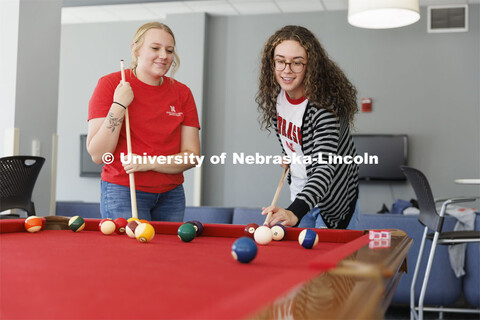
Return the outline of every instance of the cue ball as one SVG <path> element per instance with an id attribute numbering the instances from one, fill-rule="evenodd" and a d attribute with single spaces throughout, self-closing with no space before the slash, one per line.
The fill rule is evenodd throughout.
<path id="1" fill-rule="evenodd" d="M 117 226 L 117 228 L 116 233 L 120 234 L 124 234 L 126 231 L 126 226 L 128 225 L 128 221 L 124 218 L 120 217 L 114 220 Z"/>
<path id="2" fill-rule="evenodd" d="M 314 230 L 309 229 L 305 229 L 300 232 L 298 240 L 300 244 L 301 245 L 305 248 L 307 249 L 311 249 L 317 245 L 319 240 L 319 238 L 317 234 Z"/>
<path id="3" fill-rule="evenodd" d="M 271 228 L 273 240 L 279 241 L 283 239 L 285 239 L 284 238 L 286 234 L 286 229 L 283 225 L 279 224 L 275 225 Z"/>
<path id="4" fill-rule="evenodd" d="M 148 223 L 140 223 L 135 229 L 135 236 L 138 241 L 143 242 L 149 242 L 153 239 L 155 234 L 155 230 L 153 226 Z"/>
<path id="5" fill-rule="evenodd" d="M 139 220 L 131 220 L 127 225 L 125 231 L 126 229 L 126 234 L 131 238 L 135 238 L 135 230 L 140 223 Z"/>
<path id="6" fill-rule="evenodd" d="M 85 222 L 83 218 L 79 216 L 75 216 L 69 219 L 68 225 L 71 230 L 75 232 L 79 232 L 83 230 L 85 226 Z"/>
<path id="7" fill-rule="evenodd" d="M 112 219 L 108 218 L 101 220 L 99 224 L 99 230 L 105 235 L 109 235 L 115 232 L 115 231 L 117 227 L 115 223 Z"/>
<path id="8" fill-rule="evenodd" d="M 27 218 L 26 218 L 24 222 L 25 230 L 32 233 L 40 231 L 42 228 L 42 219 L 39 217 L 35 216 L 31 216 Z"/>
<path id="9" fill-rule="evenodd" d="M 192 241 L 195 237 L 196 233 L 196 230 L 192 224 L 188 223 L 184 223 L 178 228 L 177 233 L 179 238 L 184 242 L 188 242 Z"/>
<path id="10" fill-rule="evenodd" d="M 247 224 L 244 230 L 245 237 L 246 236 L 252 238 L 254 238 L 254 234 L 256 229 L 259 227 L 258 224 L 254 223 L 249 223 L 251 224 Z"/>
<path id="11" fill-rule="evenodd" d="M 266 226 L 260 226 L 255 230 L 254 235 L 254 239 L 256 243 L 261 245 L 265 245 L 271 242 L 273 237 L 272 232 L 270 228 Z"/>
<path id="12" fill-rule="evenodd" d="M 231 253 L 233 258 L 238 261 L 242 263 L 248 263 L 253 260 L 256 256 L 258 251 L 256 243 L 251 238 L 247 237 L 242 237 L 233 242 Z"/>

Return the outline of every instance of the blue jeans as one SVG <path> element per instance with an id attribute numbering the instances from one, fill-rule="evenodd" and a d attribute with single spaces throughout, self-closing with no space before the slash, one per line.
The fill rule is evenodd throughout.
<path id="1" fill-rule="evenodd" d="M 320 209 L 317 207 L 315 207 L 303 217 L 298 226 L 300 228 L 328 228 L 322 218 L 320 214 Z M 359 220 L 359 210 L 358 199 L 357 201 L 354 212 L 350 221 L 347 227 L 350 230 L 354 230 L 358 228 Z"/>
<path id="2" fill-rule="evenodd" d="M 162 193 L 151 193 L 136 190 L 137 210 L 138 218 L 150 221 L 175 221 L 179 222 L 183 221 L 185 209 L 185 197 L 183 185 L 180 185 L 169 191 Z M 121 217 L 127 219 L 132 217 L 131 203 L 130 198 L 130 188 L 128 187 L 107 182 L 102 180 L 101 183 L 101 194 L 100 209 L 102 218 L 109 218 L 114 219 Z"/>

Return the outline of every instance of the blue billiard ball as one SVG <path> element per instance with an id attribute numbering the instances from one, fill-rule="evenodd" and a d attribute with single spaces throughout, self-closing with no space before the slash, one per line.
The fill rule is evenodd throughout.
<path id="1" fill-rule="evenodd" d="M 299 240 L 300 245 L 307 249 L 311 249 L 316 246 L 319 240 L 319 238 L 317 234 L 314 230 L 308 229 L 303 229 L 299 235 L 298 242 Z"/>
<path id="2" fill-rule="evenodd" d="M 233 243 L 231 253 L 234 259 L 242 263 L 247 263 L 253 260 L 257 253 L 257 246 L 254 240 L 248 237 L 242 237 L 238 239 Z"/>

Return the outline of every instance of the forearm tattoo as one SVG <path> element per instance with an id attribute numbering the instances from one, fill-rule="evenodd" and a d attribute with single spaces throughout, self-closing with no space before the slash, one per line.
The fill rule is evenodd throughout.
<path id="1" fill-rule="evenodd" d="M 121 126 L 123 122 L 123 117 L 119 118 L 114 117 L 114 115 L 111 111 L 108 115 L 108 122 L 107 129 L 111 129 L 112 133 L 114 132 L 116 127 Z"/>

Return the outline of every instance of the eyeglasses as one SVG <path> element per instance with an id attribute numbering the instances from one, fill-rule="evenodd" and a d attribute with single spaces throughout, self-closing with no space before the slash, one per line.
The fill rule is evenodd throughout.
<path id="1" fill-rule="evenodd" d="M 275 70 L 280 71 L 286 70 L 285 69 L 288 64 L 289 66 L 291 71 L 295 73 L 299 73 L 302 72 L 306 63 L 298 62 L 299 61 L 287 62 L 284 60 L 274 60 L 274 62 Z"/>

